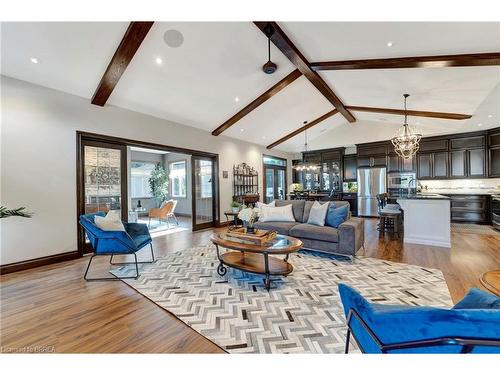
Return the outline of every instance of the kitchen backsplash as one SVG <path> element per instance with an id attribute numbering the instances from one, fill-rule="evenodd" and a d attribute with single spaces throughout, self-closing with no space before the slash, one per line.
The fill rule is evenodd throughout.
<path id="1" fill-rule="evenodd" d="M 488 179 L 467 179 L 445 180 L 419 180 L 420 184 L 423 186 L 427 185 L 428 190 L 451 189 L 500 189 L 500 178 L 490 178 Z"/>

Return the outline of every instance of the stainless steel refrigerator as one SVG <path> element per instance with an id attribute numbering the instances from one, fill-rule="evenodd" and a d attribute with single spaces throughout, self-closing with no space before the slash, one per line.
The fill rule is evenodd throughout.
<path id="1" fill-rule="evenodd" d="M 377 201 L 376 194 L 386 193 L 386 168 L 378 168 L 358 168 L 357 171 L 358 195 L 358 216 L 379 216 L 377 211 Z"/>

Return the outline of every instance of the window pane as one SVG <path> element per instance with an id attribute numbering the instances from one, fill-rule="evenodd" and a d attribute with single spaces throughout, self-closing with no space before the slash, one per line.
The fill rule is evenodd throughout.
<path id="1" fill-rule="evenodd" d="M 177 197 L 186 198 L 186 161 L 179 161 L 170 163 L 169 168 L 170 171 L 169 176 L 172 197 Z"/>
<path id="2" fill-rule="evenodd" d="M 280 159 L 281 158 L 276 158 L 269 156 L 263 156 L 263 160 L 264 164 L 286 166 L 286 160 Z"/>
<path id="3" fill-rule="evenodd" d="M 149 178 L 157 163 L 151 162 L 131 161 L 131 198 L 147 198 L 152 197 L 152 195 L 149 184 Z"/>

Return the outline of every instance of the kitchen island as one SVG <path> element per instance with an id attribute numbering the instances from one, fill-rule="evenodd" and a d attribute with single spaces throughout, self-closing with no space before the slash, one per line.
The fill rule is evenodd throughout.
<path id="1" fill-rule="evenodd" d="M 409 195 L 397 197 L 397 203 L 399 203 L 404 212 L 404 242 L 451 248 L 450 205 L 450 198 L 446 196 L 438 194 L 411 194 Z"/>

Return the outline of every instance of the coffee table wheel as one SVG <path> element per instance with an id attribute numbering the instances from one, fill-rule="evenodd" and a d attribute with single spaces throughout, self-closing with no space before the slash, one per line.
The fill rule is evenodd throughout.
<path id="1" fill-rule="evenodd" d="M 227 268 L 221 263 L 220 263 L 217 269 L 217 273 L 221 276 L 224 276 L 227 272 Z"/>

